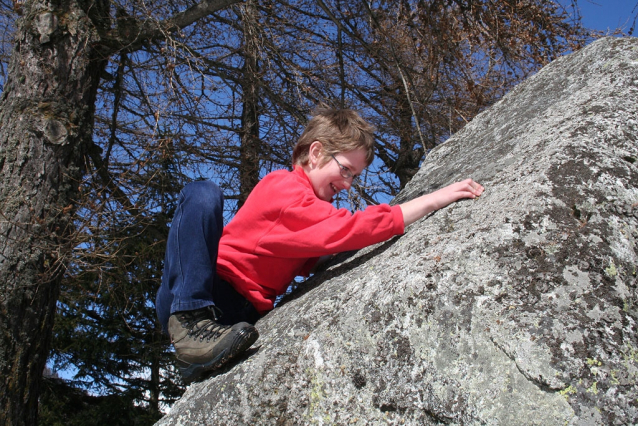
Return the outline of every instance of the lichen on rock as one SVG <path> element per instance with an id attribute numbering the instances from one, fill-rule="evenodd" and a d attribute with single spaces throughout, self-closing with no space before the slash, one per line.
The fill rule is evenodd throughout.
<path id="1" fill-rule="evenodd" d="M 637 255 L 638 218 L 638 39 L 604 38 L 545 67 L 429 154 L 421 169 L 394 202 L 399 203 L 469 176 L 482 183 L 487 190 L 479 199 L 459 201 L 409 226 L 404 235 L 353 254 L 339 256 L 337 262 L 307 282 L 305 288 L 257 323 L 261 335 L 258 348 L 217 376 L 193 385 L 159 424 L 245 424 L 540 424 L 544 425 L 629 424 L 638 422 Z"/>

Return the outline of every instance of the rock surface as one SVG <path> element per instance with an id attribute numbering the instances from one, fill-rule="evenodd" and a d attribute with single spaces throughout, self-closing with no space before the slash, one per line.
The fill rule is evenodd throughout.
<path id="1" fill-rule="evenodd" d="M 638 38 L 604 38 L 571 55 L 558 59 L 519 86 L 448 141 L 431 152 L 420 171 L 394 202 L 400 202 L 470 176 L 487 187 L 481 199 L 460 201 L 411 225 L 403 236 L 353 254 L 340 256 L 340 261 L 308 281 L 306 289 L 258 322 L 260 348 L 216 377 L 192 385 L 159 425 L 268 424 L 519 424 L 564 425 L 626 424 L 638 422 L 637 254 L 638 219 Z"/>

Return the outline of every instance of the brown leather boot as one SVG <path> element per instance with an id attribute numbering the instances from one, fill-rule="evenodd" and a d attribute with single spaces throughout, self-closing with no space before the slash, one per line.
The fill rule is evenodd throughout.
<path id="1" fill-rule="evenodd" d="M 176 353 L 177 363 L 185 383 L 188 384 L 199 379 L 203 374 L 218 368 L 234 357 L 248 349 L 257 339 L 259 335 L 255 327 L 249 323 L 243 322 L 230 326 L 222 325 L 217 322 L 219 309 L 213 306 L 196 310 L 177 312 L 170 316 L 168 325 L 169 333 Z"/>

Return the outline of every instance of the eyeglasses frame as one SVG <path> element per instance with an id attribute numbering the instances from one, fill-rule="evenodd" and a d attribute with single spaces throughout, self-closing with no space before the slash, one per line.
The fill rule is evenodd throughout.
<path id="1" fill-rule="evenodd" d="M 353 181 L 357 179 L 357 178 L 348 167 L 342 165 L 336 158 L 332 153 L 331 156 L 335 161 L 338 165 L 340 169 L 340 175 L 345 179 L 352 179 Z"/>

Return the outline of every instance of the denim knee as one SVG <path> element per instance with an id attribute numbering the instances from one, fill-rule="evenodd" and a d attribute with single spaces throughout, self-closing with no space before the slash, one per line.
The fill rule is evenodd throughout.
<path id="1" fill-rule="evenodd" d="M 192 207 L 196 207 L 205 212 L 213 211 L 219 214 L 222 214 L 224 198 L 223 193 L 219 187 L 214 182 L 203 180 L 190 183 L 183 188 L 181 193 L 184 200 Z"/>

